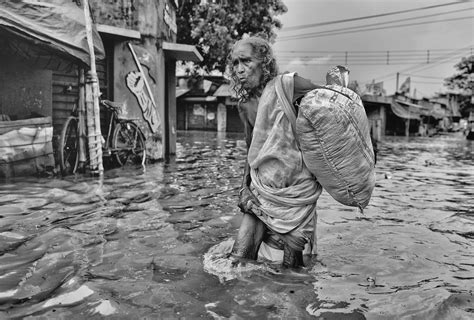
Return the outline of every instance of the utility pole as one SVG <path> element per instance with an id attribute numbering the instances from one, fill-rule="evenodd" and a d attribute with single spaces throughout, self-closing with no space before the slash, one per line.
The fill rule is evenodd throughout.
<path id="1" fill-rule="evenodd" d="M 396 74 L 396 86 L 395 93 L 398 92 L 399 84 L 399 75 L 400 75 L 398 71 Z"/>

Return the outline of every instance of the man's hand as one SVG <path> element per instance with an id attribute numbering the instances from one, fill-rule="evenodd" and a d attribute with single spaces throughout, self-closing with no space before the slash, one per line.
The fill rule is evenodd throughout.
<path id="1" fill-rule="evenodd" d="M 252 207 L 261 205 L 259 201 L 253 194 L 249 189 L 248 186 L 245 185 L 240 189 L 239 194 L 239 199 L 238 206 L 244 214 L 245 213 L 251 213 L 252 211 Z"/>

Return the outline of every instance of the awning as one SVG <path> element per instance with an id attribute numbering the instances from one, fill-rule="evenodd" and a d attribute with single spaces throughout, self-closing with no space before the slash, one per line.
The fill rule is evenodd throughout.
<path id="1" fill-rule="evenodd" d="M 432 108 L 425 106 L 423 106 L 405 101 L 399 100 L 400 99 L 395 99 L 394 101 L 399 104 L 400 104 L 406 108 L 410 113 L 416 113 L 422 116 L 432 117 L 437 119 L 441 119 L 446 115 L 442 112 L 437 111 Z"/>
<path id="2" fill-rule="evenodd" d="M 97 24 L 97 29 L 99 33 L 111 35 L 117 37 L 125 38 L 130 39 L 135 39 L 139 40 L 141 39 L 141 35 L 139 31 L 128 29 L 117 27 L 111 26 L 109 25 Z"/>
<path id="3" fill-rule="evenodd" d="M 47 51 L 61 56 L 79 60 L 86 64 L 90 64 L 89 50 L 86 33 L 84 10 L 82 6 L 78 6 L 73 0 L 38 1 L 16 0 L 18 1 L 1 1 L 0 10 L 0 31 L 8 37 L 8 41 L 0 49 L 7 54 L 14 54 L 32 60 L 39 56 L 44 56 Z M 101 39 L 94 25 L 93 27 L 93 36 L 96 58 L 100 60 L 105 58 L 105 53 Z M 20 42 L 21 48 L 17 49 L 16 42 Z M 29 44 L 29 48 L 27 50 L 25 44 Z"/>
<path id="4" fill-rule="evenodd" d="M 401 118 L 406 119 L 413 119 L 420 120 L 420 113 L 418 109 L 410 108 L 409 106 L 405 106 L 400 103 L 396 100 L 394 99 L 391 104 L 391 108 L 394 114 Z"/>
<path id="5" fill-rule="evenodd" d="M 168 42 L 163 42 L 162 47 L 165 52 L 167 56 L 171 57 L 177 60 L 198 62 L 203 61 L 203 57 L 196 48 L 195 46 Z"/>

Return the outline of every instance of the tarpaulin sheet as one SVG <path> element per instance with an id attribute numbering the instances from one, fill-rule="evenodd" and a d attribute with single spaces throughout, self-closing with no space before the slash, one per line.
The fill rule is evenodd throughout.
<path id="1" fill-rule="evenodd" d="M 420 115 L 421 116 L 430 117 L 436 118 L 434 119 L 441 119 L 445 117 L 446 116 L 444 112 L 433 108 L 404 101 L 397 100 L 395 99 L 393 104 L 392 105 L 392 109 L 396 113 L 394 109 L 394 105 L 396 109 L 400 110 L 400 108 L 397 108 L 397 104 L 401 107 L 405 109 L 406 113 L 408 113 L 410 116 L 414 114 L 418 116 L 418 120 Z M 405 117 L 401 117 L 404 118 L 408 119 L 405 115 Z M 412 118 L 410 119 L 414 119 L 416 118 Z"/>
<path id="2" fill-rule="evenodd" d="M 9 41 L 15 41 L 16 38 L 23 43 L 27 42 L 32 44 L 31 48 L 34 52 L 36 45 L 42 50 L 47 49 L 61 56 L 77 59 L 90 66 L 90 58 L 87 40 L 83 5 L 83 1 L 61 0 L 0 0 L 0 31 L 13 36 L 9 36 Z M 105 53 L 102 41 L 95 27 L 93 25 L 93 36 L 96 59 L 101 60 L 105 58 Z"/>
<path id="3" fill-rule="evenodd" d="M 405 119 L 413 119 L 420 120 L 420 110 L 414 108 L 409 106 L 404 106 L 400 103 L 395 100 L 393 100 L 391 104 L 391 108 L 394 114 L 395 114 L 399 117 Z"/>

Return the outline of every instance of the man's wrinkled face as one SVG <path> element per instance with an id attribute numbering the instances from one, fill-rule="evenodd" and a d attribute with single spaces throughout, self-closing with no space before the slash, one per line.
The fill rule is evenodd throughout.
<path id="1" fill-rule="evenodd" d="M 237 46 L 232 53 L 232 63 L 233 69 L 235 73 L 239 79 L 244 89 L 249 90 L 255 89 L 260 84 L 263 72 L 262 73 L 261 61 L 255 58 L 252 47 L 248 44 L 244 44 L 237 45 Z"/>

